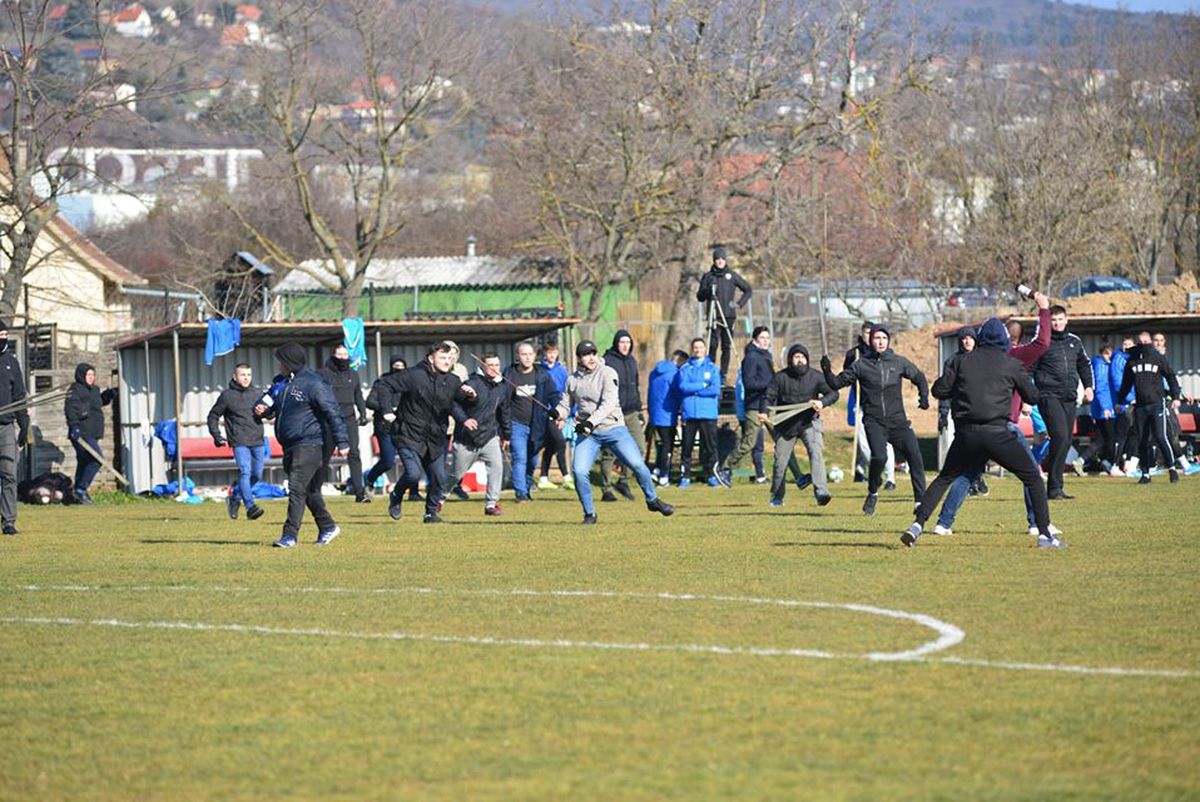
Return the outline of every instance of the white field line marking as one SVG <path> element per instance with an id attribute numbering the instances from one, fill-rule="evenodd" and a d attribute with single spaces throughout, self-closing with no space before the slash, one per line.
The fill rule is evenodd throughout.
<path id="1" fill-rule="evenodd" d="M 390 633 L 341 632 L 318 629 L 291 629 L 251 625 L 174 622 L 140 622 L 105 619 L 91 620 L 68 618 L 0 617 L 0 623 L 112 627 L 136 629 L 164 629 L 379 640 L 400 640 L 473 645 L 518 646 L 536 648 L 578 648 L 623 651 L 669 651 L 731 655 L 801 657 L 825 659 L 926 662 L 1014 671 L 1035 671 L 1108 676 L 1184 678 L 1200 677 L 1200 671 L 1190 670 L 1102 667 L 987 660 L 928 655 L 961 642 L 966 636 L 961 629 L 933 617 L 864 605 L 734 596 L 709 596 L 688 594 L 569 590 L 549 591 L 484 589 L 480 590 L 450 590 L 430 588 L 388 588 L 360 589 L 329 587 L 263 588 L 177 585 L 169 586 L 25 585 L 5 589 L 35 592 L 148 592 L 153 591 L 247 593 L 251 592 L 355 594 L 361 595 L 398 594 L 482 596 L 582 597 L 734 602 L 791 607 L 845 609 L 913 621 L 936 630 L 940 637 L 908 652 L 890 653 L 844 654 L 802 649 L 778 649 L 695 644 L 614 643 L 586 641 L 499 638 L 483 636 L 454 636 L 396 632 Z"/>
<path id="2" fill-rule="evenodd" d="M 15 589 L 27 591 L 97 592 L 101 591 L 138 592 L 161 591 L 192 592 L 245 593 L 264 591 L 281 594 L 296 593 L 320 593 L 356 595 L 391 594 L 447 595 L 496 597 L 505 596 L 565 598 L 602 598 L 750 604 L 797 608 L 840 609 L 914 622 L 934 631 L 938 637 L 915 648 L 900 652 L 875 652 L 858 655 L 842 655 L 812 650 L 764 649 L 686 644 L 677 648 L 687 651 L 717 650 L 721 653 L 740 653 L 838 658 L 847 657 L 874 660 L 909 660 L 956 645 L 965 638 L 965 633 L 957 627 L 929 616 L 864 605 L 738 596 L 577 590 L 538 591 L 525 589 L 495 589 L 451 590 L 421 587 L 360 589 L 331 587 L 306 587 L 262 588 L 216 586 L 208 587 L 184 585 L 162 586 L 108 586 L 70 585 L 50 586 L 26 585 Z M 650 649 L 650 644 L 635 644 L 638 649 Z M 628 644 L 623 644 L 620 648 L 634 648 Z"/>

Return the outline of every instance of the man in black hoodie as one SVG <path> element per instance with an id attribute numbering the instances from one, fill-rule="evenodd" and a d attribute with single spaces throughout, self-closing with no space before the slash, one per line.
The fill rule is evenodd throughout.
<path id="1" fill-rule="evenodd" d="M 751 341 L 746 347 L 740 369 L 742 385 L 744 389 L 745 416 L 741 423 L 738 443 L 733 452 L 728 455 L 718 475 L 724 484 L 731 487 L 733 472 L 744 457 L 755 449 L 763 428 L 763 416 L 767 411 L 767 389 L 775 375 L 771 351 L 771 332 L 764 325 L 754 328 Z"/>
<path id="2" fill-rule="evenodd" d="M 710 331 L 709 351 L 710 357 L 715 357 L 719 344 L 721 349 L 720 366 L 722 377 L 728 376 L 732 344 L 732 334 L 738 310 L 746 305 L 752 294 L 752 289 L 748 282 L 728 266 L 726 248 L 719 246 L 713 249 L 713 260 L 710 270 L 702 277 L 696 298 L 701 302 L 709 302 L 707 311 Z M 735 303 L 734 298 L 737 290 L 743 294 Z"/>
<path id="3" fill-rule="evenodd" d="M 1008 425 L 1014 390 L 1028 404 L 1039 403 L 1039 394 L 1020 362 L 1008 355 L 1009 337 L 1006 327 L 998 318 L 990 318 L 979 329 L 976 349 L 953 357 L 931 389 L 936 398 L 950 400 L 956 434 L 939 475 L 926 492 L 916 510 L 915 521 L 900 537 L 905 546 L 913 547 L 922 534 L 923 526 L 936 508 L 942 496 L 958 476 L 978 471 L 991 459 L 1020 478 L 1030 495 L 1039 536 L 1037 546 L 1043 548 L 1061 548 L 1067 545 L 1051 533 L 1046 490 L 1019 437 Z"/>
<path id="4" fill-rule="evenodd" d="M 1091 362 L 1080 338 L 1067 331 L 1068 319 L 1065 307 L 1056 305 L 1051 307 L 1051 341 L 1049 347 L 1033 368 L 1033 377 L 1040 394 L 1039 410 L 1045 422 L 1050 440 L 1049 464 L 1047 472 L 1047 490 L 1049 499 L 1069 499 L 1074 498 L 1064 492 L 1064 469 L 1071 443 L 1077 408 L 1078 385 L 1083 384 L 1085 402 L 1090 404 L 1094 396 Z"/>
<path id="5" fill-rule="evenodd" d="M 976 329 L 970 326 L 962 326 L 957 333 L 958 348 L 955 355 L 947 358 L 943 364 L 943 373 L 954 356 L 969 352 L 974 349 L 976 342 Z M 938 404 L 938 429 L 939 435 L 949 429 L 951 404 L 948 399 L 939 399 Z M 975 495 L 986 496 L 989 491 L 985 480 L 982 475 L 970 482 L 969 495 Z"/>
<path id="6" fill-rule="evenodd" d="M 389 359 L 389 370 L 375 380 L 365 403 L 372 412 L 373 430 L 379 449 L 379 458 L 363 479 L 365 488 L 373 487 L 378 478 L 389 471 L 395 464 L 397 459 L 396 451 L 391 436 L 395 420 L 394 403 L 387 378 L 403 371 L 408 367 L 402 356 L 394 355 Z"/>
<path id="7" fill-rule="evenodd" d="M 360 446 L 360 428 L 368 423 L 359 374 L 351 368 L 349 352 L 344 344 L 339 343 L 335 347 L 325 366 L 317 372 L 330 384 L 342 415 L 349 438 L 350 446 L 347 462 L 350 472 L 350 480 L 346 489 L 353 490 L 357 502 L 364 503 L 371 501 L 364 484 Z"/>
<path id="8" fill-rule="evenodd" d="M 465 385 L 474 390 L 476 397 L 469 399 L 456 399 L 451 410 L 455 421 L 454 464 L 454 483 L 456 487 L 477 458 L 484 463 L 487 473 L 487 483 L 484 514 L 490 516 L 501 516 L 499 499 L 503 484 L 503 449 L 508 448 L 511 437 L 511 423 L 508 401 L 508 389 L 503 380 L 500 356 L 495 353 L 484 353 L 479 371 L 471 376 Z"/>
<path id="9" fill-rule="evenodd" d="M 0 517 L 3 535 L 16 535 L 17 501 L 17 465 L 19 450 L 25 446 L 28 440 L 30 421 L 27 408 L 23 407 L 0 416 Z M 22 369 L 9 344 L 6 321 L 0 321 L 0 406 L 7 406 L 26 401 L 26 390 Z"/>
<path id="10" fill-rule="evenodd" d="M 1139 484 L 1150 484 L 1150 470 L 1155 467 L 1154 446 L 1156 440 L 1164 461 L 1168 465 L 1170 482 L 1179 482 L 1175 453 L 1170 442 L 1165 413 L 1168 396 L 1172 406 L 1178 410 L 1182 393 L 1176 374 L 1167 360 L 1153 345 L 1148 331 L 1139 334 L 1139 344 L 1132 349 L 1122 377 L 1118 398 L 1124 398 L 1132 388 L 1135 394 L 1134 409 L 1139 435 L 1139 455 L 1142 474 Z"/>
<path id="11" fill-rule="evenodd" d="M 929 409 L 929 390 L 926 378 L 909 360 L 894 353 L 890 347 L 890 334 L 884 325 L 874 324 L 871 333 L 872 351 L 838 375 L 832 374 L 832 364 L 827 354 L 822 357 L 821 365 L 827 384 L 834 390 L 858 383 L 864 426 L 871 454 L 867 497 L 862 508 L 865 516 L 874 515 L 889 444 L 908 461 L 915 502 L 919 503 L 926 489 L 921 451 L 903 405 L 902 380 L 907 379 L 918 387 L 920 409 Z"/>
<path id="12" fill-rule="evenodd" d="M 822 373 L 810 369 L 808 351 L 803 345 L 793 344 L 787 352 L 787 367 L 774 374 L 764 394 L 765 407 L 811 403 L 811 408 L 779 422 L 774 428 L 775 452 L 770 506 L 782 506 L 786 487 L 786 472 L 793 455 L 797 440 L 802 440 L 809 455 L 812 480 L 816 500 L 819 506 L 827 505 L 832 498 L 827 488 L 827 477 L 823 459 L 823 430 L 820 418 L 821 409 L 838 401 L 839 394 L 829 386 Z M 767 420 L 765 409 L 758 413 L 762 422 Z"/>
<path id="13" fill-rule="evenodd" d="M 74 477 L 74 501 L 80 504 L 92 504 L 88 489 L 101 467 L 101 463 L 79 443 L 82 439 L 98 454 L 103 454 L 100 444 L 104 435 L 104 407 L 111 403 L 117 392 L 112 388 L 101 391 L 95 386 L 96 374 L 94 367 L 86 363 L 79 363 L 75 371 L 75 381 L 66 397 L 64 408 L 69 438 L 75 449 L 77 465 Z"/>
<path id="14" fill-rule="evenodd" d="M 237 519 L 239 503 L 244 503 L 248 520 L 255 520 L 263 514 L 262 508 L 256 505 L 252 493 L 252 485 L 262 480 L 266 451 L 262 421 L 253 414 L 261 393 L 252 386 L 253 377 L 250 365 L 240 362 L 235 368 L 229 387 L 222 391 L 207 416 L 207 425 L 215 446 L 232 448 L 238 472 L 238 481 L 228 489 L 227 508 L 230 518 Z M 223 416 L 225 425 L 224 436 L 219 424 Z"/>
<path id="15" fill-rule="evenodd" d="M 633 354 L 633 340 L 628 330 L 620 329 L 614 336 L 611 347 L 604 354 L 604 363 L 615 370 L 618 376 L 618 391 L 621 409 L 625 424 L 638 448 L 639 452 L 644 455 L 646 450 L 645 433 L 645 418 L 640 390 L 640 381 L 637 361 Z M 617 501 L 613 491 L 612 470 L 616 463 L 616 456 L 605 448 L 600 455 L 600 484 L 602 491 L 601 500 L 607 502 Z M 629 500 L 636 498 L 623 475 L 615 484 L 616 491 Z"/>

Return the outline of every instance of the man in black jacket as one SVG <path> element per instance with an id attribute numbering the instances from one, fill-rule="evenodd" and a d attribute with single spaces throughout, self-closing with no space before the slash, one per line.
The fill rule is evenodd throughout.
<path id="1" fill-rule="evenodd" d="M 1009 337 L 1006 327 L 998 318 L 990 318 L 980 327 L 975 350 L 954 356 L 931 388 L 935 397 L 950 400 L 956 434 L 940 473 L 924 495 L 916 511 L 915 521 L 901 536 L 902 543 L 912 548 L 920 537 L 924 524 L 936 509 L 943 494 L 958 476 L 980 470 L 990 459 L 1020 478 L 1030 495 L 1039 536 L 1037 546 L 1044 548 L 1061 548 L 1067 545 L 1051 532 L 1046 490 L 1018 436 L 1007 424 L 1015 390 L 1027 404 L 1039 403 L 1039 394 L 1020 362 L 1008 355 Z"/>
<path id="2" fill-rule="evenodd" d="M 510 454 L 512 462 L 512 483 L 516 501 L 520 503 L 530 501 L 537 455 L 544 439 L 548 420 L 547 411 L 558 403 L 560 394 L 553 379 L 544 367 L 534 362 L 536 354 L 532 341 L 518 343 L 516 350 L 516 361 L 505 370 L 504 377 L 510 388 L 509 402 L 512 426 L 512 437 L 510 443 Z"/>
<path id="3" fill-rule="evenodd" d="M 810 469 L 816 502 L 821 506 L 828 504 L 832 498 L 827 488 L 827 479 L 823 456 L 823 429 L 820 419 L 821 410 L 837 401 L 840 395 L 829 386 L 821 372 L 810 369 L 808 351 L 803 345 L 793 344 L 787 352 L 787 367 L 774 374 L 764 394 L 764 410 L 755 414 L 765 423 L 767 418 L 766 407 L 811 403 L 811 408 L 780 422 L 774 426 L 775 452 L 770 506 L 782 506 L 786 487 L 786 472 L 793 455 L 797 440 L 802 440 L 810 458 Z"/>
<path id="4" fill-rule="evenodd" d="M 344 344 L 338 343 L 325 365 L 318 372 L 331 386 L 343 418 L 349 438 L 350 447 L 347 462 L 350 472 L 350 480 L 346 488 L 353 491 L 357 502 L 362 503 L 371 502 L 364 483 L 360 447 L 360 428 L 368 423 L 360 378 L 357 372 L 351 368 L 349 352 Z"/>
<path id="5" fill-rule="evenodd" d="M 867 496 L 862 507 L 864 515 L 874 515 L 889 444 L 908 461 L 914 498 L 919 503 L 926 489 L 922 458 L 918 441 L 905 412 L 902 393 L 902 380 L 907 379 L 918 387 L 920 409 L 929 409 L 929 391 L 926 377 L 909 360 L 894 353 L 890 348 L 890 334 L 884 325 L 874 324 L 871 333 L 872 350 L 864 357 L 858 359 L 846 370 L 835 376 L 828 355 L 822 356 L 821 365 L 827 385 L 834 390 L 858 383 L 863 422 L 871 453 Z"/>
<path id="6" fill-rule="evenodd" d="M 1153 447 L 1156 440 L 1164 461 L 1168 465 L 1170 482 L 1179 481 L 1176 459 L 1167 428 L 1166 405 L 1168 397 L 1173 408 L 1178 409 L 1182 393 L 1176 374 L 1165 357 L 1153 346 L 1148 331 L 1139 334 L 1139 344 L 1132 349 L 1122 377 L 1118 398 L 1124 398 L 1132 388 L 1135 394 L 1134 409 L 1139 435 L 1139 455 L 1142 474 L 1138 484 L 1150 484 L 1150 471 L 1155 465 Z"/>
<path id="7" fill-rule="evenodd" d="M 71 387 L 64 404 L 64 409 L 68 430 L 68 436 L 75 449 L 77 465 L 74 477 L 74 502 L 81 504 L 92 504 L 88 489 L 102 465 L 80 442 L 85 441 L 97 454 L 103 454 L 100 444 L 104 435 L 104 407 L 111 403 L 117 392 L 112 388 L 101 391 L 95 386 L 96 374 L 94 367 L 86 363 L 78 363 L 74 374 L 75 382 Z"/>
<path id="8" fill-rule="evenodd" d="M 17 501 L 17 465 L 19 450 L 27 444 L 30 422 L 27 408 L 23 407 L 0 416 L 0 521 L 3 535 L 16 535 Z M 9 344 L 6 321 L 0 321 L 0 406 L 25 403 L 26 391 L 23 372 Z"/>
<path id="9" fill-rule="evenodd" d="M 1051 341 L 1048 349 L 1034 366 L 1033 377 L 1040 395 L 1039 410 L 1045 422 L 1050 440 L 1049 463 L 1047 474 L 1047 490 L 1049 499 L 1069 499 L 1074 498 L 1064 492 L 1064 472 L 1067 455 L 1070 449 L 1077 408 L 1078 387 L 1083 384 L 1085 402 L 1090 404 L 1093 398 L 1093 378 L 1090 359 L 1080 339 L 1067 331 L 1068 319 L 1066 309 L 1059 305 L 1051 306 Z"/>
<path id="10" fill-rule="evenodd" d="M 396 430 L 393 436 L 399 460 L 403 466 L 403 474 L 391 493 L 388 512 L 393 520 L 400 520 L 404 493 L 418 484 L 423 475 L 427 478 L 424 523 L 434 524 L 443 522 L 438 513 L 444 497 L 445 481 L 445 459 L 449 442 L 447 428 L 454 401 L 474 399 L 475 391 L 469 386 L 465 386 L 452 371 L 455 364 L 454 351 L 447 342 L 439 342 L 430 347 L 424 360 L 412 368 L 397 374 L 389 382 L 395 404 Z"/>
<path id="11" fill-rule="evenodd" d="M 388 377 L 404 371 L 407 367 L 406 361 L 397 354 L 389 359 L 389 370 L 375 380 L 365 403 L 372 413 L 373 433 L 378 443 L 379 458 L 364 477 L 364 488 L 372 488 L 378 478 L 386 473 L 395 465 L 397 457 L 391 434 L 395 420 L 394 405 L 390 388 L 387 382 Z"/>
<path id="12" fill-rule="evenodd" d="M 740 369 L 742 385 L 744 389 L 745 415 L 741 422 L 738 444 L 728 456 L 718 474 L 718 478 L 728 486 L 732 486 L 732 477 L 741 459 L 754 450 L 761 436 L 763 427 L 763 416 L 767 411 L 767 389 L 775 375 L 771 351 L 771 333 L 764 325 L 754 328 L 751 341 L 746 347 Z"/>
<path id="13" fill-rule="evenodd" d="M 305 509 L 310 511 L 319 530 L 315 545 L 325 546 L 340 534 L 340 529 L 326 507 L 321 490 L 329 462 L 331 442 L 335 454 L 345 457 L 349 444 L 345 424 L 330 387 L 318 373 L 306 366 L 307 358 L 305 348 L 294 342 L 285 344 L 274 352 L 279 374 L 254 408 L 254 414 L 260 418 L 273 418 L 276 437 L 283 449 L 283 465 L 288 481 L 288 509 L 281 536 L 272 546 L 279 548 L 294 548 Z"/>
<path id="14" fill-rule="evenodd" d="M 251 487 L 262 479 L 266 451 L 263 426 L 260 419 L 253 413 L 261 394 L 252 386 L 252 368 L 247 363 L 239 363 L 235 368 L 229 387 L 222 391 L 207 416 L 207 425 L 215 447 L 232 447 L 239 478 L 228 490 L 227 508 L 230 518 L 237 519 L 239 503 L 244 503 L 248 520 L 255 520 L 263 514 L 262 507 L 256 506 Z M 225 425 L 224 436 L 219 424 L 223 416 Z"/>
<path id="15" fill-rule="evenodd" d="M 728 376 L 732 344 L 732 334 L 738 310 L 746 305 L 752 294 L 752 289 L 748 282 L 728 266 L 726 248 L 719 246 L 713 249 L 713 260 L 710 270 L 702 277 L 696 298 L 701 302 L 708 302 L 707 314 L 710 333 L 709 348 L 710 357 L 715 357 L 719 344 L 721 349 L 720 368 L 722 377 Z M 734 298 L 737 290 L 743 294 L 735 303 Z"/>
<path id="16" fill-rule="evenodd" d="M 478 458 L 484 463 L 487 473 L 487 482 L 484 515 L 498 516 L 502 513 L 499 499 L 503 484 L 503 449 L 508 448 L 511 437 L 511 423 L 508 404 L 508 389 L 503 380 L 500 356 L 495 353 L 484 353 L 479 371 L 470 377 L 465 385 L 475 391 L 475 397 L 470 399 L 456 399 L 451 412 L 455 420 L 454 463 L 453 471 L 455 487 Z"/>
<path id="17" fill-rule="evenodd" d="M 633 341 L 630 333 L 623 329 L 616 332 L 611 346 L 603 357 L 605 364 L 614 369 L 618 376 L 618 388 L 621 410 L 625 424 L 638 448 L 639 452 L 644 455 L 646 450 L 645 433 L 645 418 L 640 390 L 640 380 L 637 361 L 633 354 Z M 616 457 L 609 449 L 603 449 L 600 456 L 600 485 L 602 492 L 601 500 L 607 502 L 617 501 L 613 491 L 612 470 L 616 463 Z M 615 483 L 615 490 L 630 501 L 636 497 L 623 474 Z"/>

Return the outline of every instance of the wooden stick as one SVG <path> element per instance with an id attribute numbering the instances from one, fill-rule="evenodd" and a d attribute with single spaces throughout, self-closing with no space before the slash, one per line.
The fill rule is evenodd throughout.
<path id="1" fill-rule="evenodd" d="M 113 466 L 97 451 L 87 442 L 86 438 L 81 436 L 75 441 L 101 465 L 114 475 L 123 485 L 128 486 L 129 483 L 122 473 Z"/>

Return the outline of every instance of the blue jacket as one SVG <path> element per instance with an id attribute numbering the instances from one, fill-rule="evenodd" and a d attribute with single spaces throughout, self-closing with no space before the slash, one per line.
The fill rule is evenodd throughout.
<path id="1" fill-rule="evenodd" d="M 708 356 L 701 360 L 692 357 L 679 370 L 675 377 L 674 384 L 681 400 L 681 413 L 684 420 L 717 420 L 722 381 L 720 371 Z"/>
<path id="2" fill-rule="evenodd" d="M 1114 393 L 1111 383 L 1111 364 L 1100 355 L 1094 355 L 1091 360 L 1094 379 L 1094 397 L 1090 407 L 1091 417 L 1095 420 L 1103 420 L 1106 416 L 1111 419 L 1115 414 L 1113 401 Z"/>
<path id="3" fill-rule="evenodd" d="M 553 366 L 549 366 L 543 358 L 538 362 L 549 374 L 560 394 L 564 392 L 566 388 L 567 381 L 570 375 L 570 371 L 565 367 L 561 361 L 556 361 Z"/>
<path id="4" fill-rule="evenodd" d="M 657 427 L 671 427 L 675 425 L 679 412 L 680 401 L 677 390 L 674 386 L 674 380 L 679 370 L 674 360 L 664 360 L 657 363 L 649 375 L 647 393 L 647 405 L 650 417 L 650 425 Z"/>
<path id="5" fill-rule="evenodd" d="M 334 446 L 340 449 L 350 447 L 346 426 L 330 385 L 315 370 L 305 367 L 295 373 L 290 380 L 276 385 L 271 390 L 274 404 L 270 411 L 274 417 L 276 438 L 285 450 L 302 445 L 324 446 L 325 441 L 323 430 L 328 429 Z"/>
<path id="6" fill-rule="evenodd" d="M 1129 356 L 1127 352 L 1121 349 L 1116 349 L 1113 355 L 1109 374 L 1110 396 L 1118 411 L 1134 401 L 1134 391 L 1132 388 L 1124 399 L 1117 397 Z"/>

